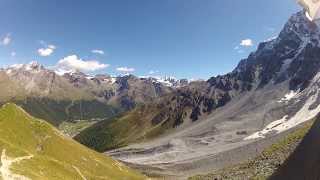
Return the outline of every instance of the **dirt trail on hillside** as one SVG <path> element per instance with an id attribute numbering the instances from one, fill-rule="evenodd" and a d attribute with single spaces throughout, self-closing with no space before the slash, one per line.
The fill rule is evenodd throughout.
<path id="1" fill-rule="evenodd" d="M 28 156 L 21 157 L 15 158 L 8 157 L 6 153 L 6 149 L 3 149 L 1 157 L 0 178 L 1 177 L 5 180 L 28 180 L 30 179 L 26 177 L 15 173 L 10 170 L 11 166 L 15 163 L 19 163 L 20 161 L 27 160 L 33 158 L 33 156 L 32 155 Z"/>

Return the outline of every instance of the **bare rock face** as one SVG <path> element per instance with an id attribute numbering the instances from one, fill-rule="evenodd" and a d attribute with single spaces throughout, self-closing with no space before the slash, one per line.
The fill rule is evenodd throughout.
<path id="1" fill-rule="evenodd" d="M 192 82 L 185 86 L 177 88 L 142 108 L 126 114 L 125 118 L 119 118 L 122 124 L 136 122 L 136 126 L 143 124 L 141 133 L 136 132 L 133 140 L 125 143 L 132 144 L 125 148 L 113 151 L 109 153 L 116 158 L 143 168 L 154 168 L 155 173 L 166 173 L 170 175 L 185 175 L 185 173 L 205 172 L 213 168 L 220 168 L 231 162 L 230 157 L 235 161 L 251 156 L 244 153 L 247 146 L 240 148 L 238 153 L 233 154 L 231 150 L 261 139 L 272 138 L 313 118 L 320 112 L 320 48 L 319 44 L 320 36 L 319 28 L 307 19 L 304 12 L 298 12 L 290 18 L 277 38 L 260 43 L 257 50 L 241 61 L 233 71 L 225 75 L 213 77 L 206 81 Z M 99 139 L 100 132 L 95 135 L 94 131 L 101 131 L 101 127 L 89 129 L 77 137 L 82 140 L 90 133 L 90 140 Z M 100 150 L 110 150 L 110 145 L 97 145 Z M 120 131 L 110 135 L 117 137 L 126 133 Z M 173 139 L 185 146 L 181 146 L 171 143 Z M 225 151 L 228 157 L 216 155 Z M 126 141 L 131 138 L 125 135 L 121 137 Z M 112 127 L 118 126 L 117 121 L 113 122 Z M 263 144 L 258 143 L 259 147 L 263 149 Z M 126 117 L 135 117 L 134 121 Z M 147 142 L 138 143 L 142 139 Z M 144 109 L 153 109 L 148 112 Z M 106 129 L 111 128 L 106 124 Z M 83 144 L 91 144 L 82 141 Z M 254 143 L 251 147 L 257 147 Z M 156 170 L 161 168 L 161 172 Z"/>
<path id="2" fill-rule="evenodd" d="M 161 83 L 154 81 L 149 78 L 139 78 L 133 75 L 129 75 L 116 77 L 112 77 L 108 75 L 101 74 L 93 76 L 89 76 L 81 72 L 65 73 L 63 77 L 67 79 L 74 87 L 82 89 L 86 89 L 89 93 L 94 95 L 99 100 L 104 102 L 115 106 L 126 111 L 132 109 L 140 104 L 145 104 L 150 102 L 172 91 L 171 87 L 168 87 Z"/>
<path id="3" fill-rule="evenodd" d="M 87 108 L 81 107 L 81 104 L 86 104 L 86 106 L 95 105 L 99 104 L 100 107 L 95 108 L 107 112 L 101 114 L 96 118 L 103 118 L 102 115 L 106 115 L 109 111 L 104 109 L 112 109 L 110 115 L 103 117 L 107 118 L 121 112 L 130 110 L 141 104 L 149 103 L 157 99 L 167 93 L 171 92 L 173 87 L 167 86 L 160 82 L 150 80 L 150 79 L 139 78 L 132 75 L 119 77 L 112 77 L 108 75 L 100 74 L 94 76 L 88 75 L 82 72 L 78 71 L 61 74 L 46 68 L 36 62 L 32 62 L 28 64 L 17 64 L 0 70 L 1 81 L 0 84 L 7 88 L 2 88 L 2 95 L 0 98 L 0 103 L 4 103 L 9 100 L 18 101 L 26 107 L 31 106 L 27 109 L 34 109 L 38 112 L 32 115 L 45 119 L 52 118 L 44 115 L 49 113 L 36 108 L 30 108 L 36 104 L 40 106 L 46 107 L 55 114 L 64 113 L 64 117 L 57 117 L 52 119 L 74 119 L 82 116 L 82 114 L 93 114 L 89 112 L 80 112 Z M 71 107 L 82 110 L 77 110 L 80 114 L 73 115 L 67 115 Z M 56 108 L 54 104 L 64 107 L 62 108 Z M 84 101 L 88 103 L 80 103 Z M 78 107 L 72 107 L 76 105 Z"/>
<path id="4" fill-rule="evenodd" d="M 258 90 L 263 88 L 267 85 L 274 84 L 274 85 L 289 81 L 289 90 L 301 91 L 306 88 L 314 77 L 319 72 L 320 64 L 319 56 L 320 51 L 319 46 L 319 30 L 315 24 L 311 22 L 305 17 L 304 12 L 299 12 L 291 17 L 284 27 L 280 34 L 277 38 L 264 42 L 260 43 L 256 52 L 251 53 L 248 58 L 241 61 L 234 71 L 225 75 L 210 78 L 205 84 L 192 86 L 191 84 L 183 88 L 178 89 L 174 99 L 183 99 L 175 103 L 179 104 L 179 109 L 183 108 L 192 109 L 190 117 L 193 121 L 198 120 L 200 115 L 210 113 L 214 110 L 225 105 L 235 97 L 247 92 Z"/>
<path id="5" fill-rule="evenodd" d="M 9 80 L 14 82 L 19 85 L 19 88 L 23 89 L 24 92 L 30 96 L 47 97 L 68 98 L 66 97 L 75 98 L 72 96 L 70 91 L 68 95 L 68 91 L 72 89 L 72 85 L 68 83 L 65 79 L 59 76 L 53 71 L 44 68 L 43 66 L 36 62 L 32 62 L 28 64 L 21 64 L 13 65 L 7 69 L 3 70 L 9 78 Z M 77 91 L 73 93 L 77 95 Z"/>

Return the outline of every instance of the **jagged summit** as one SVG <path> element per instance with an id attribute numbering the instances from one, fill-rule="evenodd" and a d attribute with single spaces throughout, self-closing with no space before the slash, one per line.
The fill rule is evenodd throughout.
<path id="1" fill-rule="evenodd" d="M 43 70 L 45 70 L 44 66 L 43 66 L 39 63 L 36 61 L 31 61 L 30 63 L 26 64 L 16 64 L 12 65 L 7 68 L 5 68 L 6 72 L 9 74 L 13 72 L 14 71 L 27 71 L 35 73 L 35 72 L 39 72 Z"/>
<path id="2" fill-rule="evenodd" d="M 36 61 L 32 61 L 32 62 L 25 64 L 16 64 L 9 66 L 10 67 L 0 69 L 0 71 L 5 71 L 8 75 L 13 76 L 11 75 L 16 75 L 22 72 L 25 74 L 26 73 L 30 73 L 34 74 L 42 72 L 47 73 L 55 74 L 55 75 L 64 77 L 68 79 L 78 80 L 82 79 L 82 81 L 87 81 L 83 79 L 92 80 L 98 83 L 104 82 L 112 84 L 116 82 L 117 80 L 121 82 L 121 79 L 138 79 L 145 80 L 149 79 L 153 81 L 155 83 L 159 83 L 165 86 L 175 88 L 181 87 L 187 85 L 190 81 L 186 79 L 177 79 L 173 77 L 168 76 L 162 77 L 159 76 L 155 77 L 148 77 L 146 76 L 138 77 L 132 74 L 113 76 L 106 74 L 99 74 L 93 75 L 84 73 L 79 70 L 73 70 L 53 69 L 49 69 L 45 67 Z"/>
<path id="3" fill-rule="evenodd" d="M 13 65 L 7 68 L 0 70 L 0 85 L 1 89 L 0 102 L 1 104 L 11 100 L 21 105 L 29 112 L 33 115 L 47 120 L 56 125 L 65 120 L 90 119 L 99 119 L 108 118 L 121 112 L 129 110 L 140 104 L 146 104 L 172 91 L 174 87 L 168 87 L 160 82 L 154 82 L 147 79 L 140 78 L 133 75 L 125 76 L 113 77 L 109 75 L 89 75 L 79 71 L 66 72 L 62 75 L 57 73 L 53 70 L 47 68 L 36 62 L 32 62 L 27 64 L 21 64 Z M 94 110 L 91 109 L 95 106 Z"/>
<path id="4" fill-rule="evenodd" d="M 319 48 L 320 31 L 316 24 L 307 19 L 303 11 L 302 11 L 295 14 L 290 18 L 277 38 L 259 44 L 257 51 L 251 53 L 247 59 L 242 60 L 232 74 L 242 80 L 249 82 L 257 82 L 259 87 L 263 87 L 270 82 L 279 83 L 290 79 L 290 89 L 294 90 L 299 89 L 303 89 L 308 83 L 319 69 L 319 66 L 315 57 L 308 57 L 313 54 L 316 54 Z M 301 61 L 305 61 L 302 64 Z"/>
<path id="5" fill-rule="evenodd" d="M 235 70 L 225 75 L 213 77 L 207 81 L 192 83 L 175 91 L 153 103 L 130 112 L 110 122 L 102 122 L 80 133 L 76 138 L 82 143 L 98 150 L 102 151 L 129 144 L 129 147 L 115 151 L 111 151 L 110 154 L 123 161 L 140 165 L 146 167 L 158 168 L 167 172 L 180 175 L 193 171 L 206 171 L 209 165 L 215 166 L 221 161 L 218 154 L 267 137 L 272 138 L 313 118 L 320 112 L 320 93 L 319 89 L 320 65 L 320 35 L 318 26 L 307 19 L 303 11 L 293 15 L 285 25 L 277 38 L 260 43 L 256 51 L 252 53 L 245 59 L 241 60 Z M 95 143 L 105 136 L 108 131 L 108 137 L 116 137 L 107 142 Z M 133 144 L 141 141 L 148 141 L 141 144 Z M 139 132 L 134 128 L 140 126 Z M 155 170 L 155 173 L 164 173 Z M 130 132 L 134 132 L 134 136 Z"/>

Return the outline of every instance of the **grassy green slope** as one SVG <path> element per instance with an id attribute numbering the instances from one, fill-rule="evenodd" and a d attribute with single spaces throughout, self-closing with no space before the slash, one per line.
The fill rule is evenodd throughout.
<path id="1" fill-rule="evenodd" d="M 59 126 L 62 122 L 66 121 L 79 120 L 102 119 L 106 119 L 111 117 L 118 113 L 118 109 L 100 102 L 96 100 L 63 100 L 58 101 L 56 100 L 45 98 L 27 98 L 24 100 L 19 100 L 14 102 L 30 113 L 32 116 L 43 119 L 49 122 L 55 126 Z"/>
<path id="2" fill-rule="evenodd" d="M 95 152 L 62 135 L 53 127 L 44 121 L 36 119 L 32 117 L 19 107 L 13 104 L 5 104 L 0 110 L 0 151 L 2 151 L 0 172 L 4 180 L 8 176 L 23 176 L 31 179 L 38 180 L 55 179 L 59 180 L 64 179 L 70 180 L 81 179 L 93 180 L 106 179 L 144 179 L 145 177 L 129 169 L 118 162 L 101 154 Z M 19 157 L 27 157 L 17 163 L 8 164 L 6 160 Z M 10 166 L 8 169 L 3 166 Z"/>
<path id="3" fill-rule="evenodd" d="M 166 123 L 164 122 L 154 126 L 150 121 L 153 117 L 159 110 L 155 108 L 147 108 L 139 107 L 135 109 L 122 115 L 117 116 L 110 120 L 104 121 L 97 123 L 81 132 L 74 138 L 79 142 L 89 147 L 101 152 L 112 149 L 122 147 L 135 142 L 147 140 L 162 134 L 168 128 Z"/>
<path id="4" fill-rule="evenodd" d="M 89 127 L 90 127 L 100 121 L 86 120 L 80 120 L 82 121 L 68 122 L 64 122 L 59 125 L 58 130 L 62 132 L 62 133 L 71 137 L 73 137 L 78 134 L 85 129 Z"/>
<path id="5" fill-rule="evenodd" d="M 255 158 L 246 162 L 233 166 L 205 175 L 200 175 L 188 178 L 190 180 L 210 180 L 214 179 L 221 180 L 241 179 L 260 180 L 264 180 L 271 176 L 280 165 L 284 163 L 284 162 L 295 149 L 307 133 L 311 127 L 314 121 L 309 121 L 311 122 L 306 123 L 303 127 L 296 130 L 288 135 L 278 142 L 272 145 L 263 151 L 262 154 Z"/>
<path id="6" fill-rule="evenodd" d="M 32 90 L 27 90 L 24 84 L 28 82 L 21 82 L 7 75 L 4 71 L 0 71 L 0 105 L 4 104 L 7 102 L 13 102 L 20 106 L 33 116 L 47 121 L 57 127 L 64 121 L 97 119 L 106 119 L 112 117 L 118 113 L 119 109 L 101 102 L 96 99 L 93 95 L 80 88 L 76 88 L 65 79 L 59 76 L 54 76 L 54 78 L 45 73 L 38 75 L 49 76 L 42 80 L 36 81 L 36 85 Z M 48 83 L 51 79 L 52 83 Z"/>
<path id="7" fill-rule="evenodd" d="M 119 116 L 112 119 L 108 121 L 103 121 L 96 124 L 86 129 L 76 136 L 74 139 L 85 145 L 98 151 L 102 152 L 110 149 L 117 148 L 127 145 L 128 143 L 133 142 L 140 138 L 143 134 L 143 132 L 146 128 L 147 124 L 140 120 L 139 112 L 136 110 L 128 113 L 123 116 Z"/>

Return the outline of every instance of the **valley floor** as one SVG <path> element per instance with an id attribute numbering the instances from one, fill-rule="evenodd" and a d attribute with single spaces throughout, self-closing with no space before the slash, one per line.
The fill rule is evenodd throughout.
<path id="1" fill-rule="evenodd" d="M 214 148 L 205 156 L 200 156 L 180 161 L 174 159 L 175 154 L 180 152 L 166 151 L 171 148 L 170 145 L 156 149 L 151 149 L 143 148 L 139 149 L 135 148 L 129 148 L 113 151 L 106 153 L 126 163 L 131 167 L 139 170 L 151 177 L 156 177 L 168 179 L 186 179 L 189 177 L 193 177 L 189 179 L 234 179 L 235 176 L 239 179 L 251 179 L 258 178 L 263 179 L 272 174 L 275 169 L 285 160 L 294 149 L 311 126 L 312 122 L 311 121 L 283 133 L 253 142 L 243 141 L 245 142 L 232 143 L 228 150 L 218 152 L 219 147 Z M 196 175 L 198 174 L 209 174 L 207 175 Z M 172 160 L 169 162 L 170 156 Z"/>
<path id="2" fill-rule="evenodd" d="M 232 179 L 266 179 L 272 175 L 287 159 L 295 150 L 310 129 L 314 121 L 306 122 L 302 127 L 299 127 L 291 133 L 280 139 L 279 141 L 265 149 L 260 155 L 245 162 L 239 164 L 224 168 L 215 172 L 204 175 L 200 175 L 194 176 L 189 178 L 189 180 L 210 180 L 215 179 L 219 180 Z"/>

